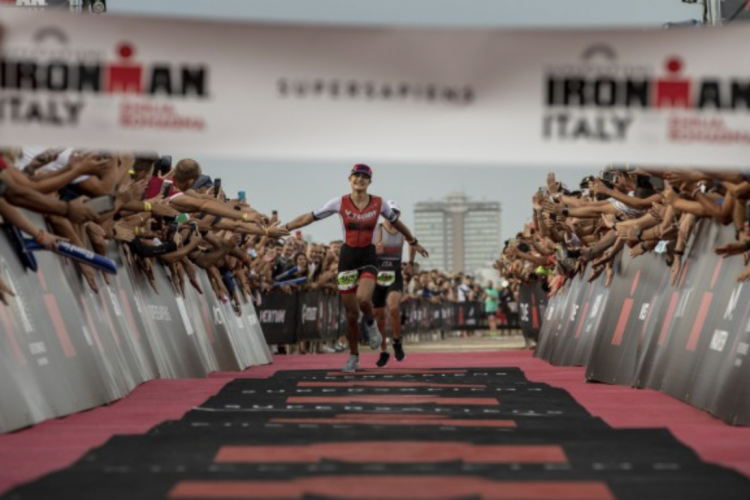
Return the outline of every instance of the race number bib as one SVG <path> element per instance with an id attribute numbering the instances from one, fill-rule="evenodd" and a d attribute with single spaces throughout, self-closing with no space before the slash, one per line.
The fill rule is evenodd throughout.
<path id="1" fill-rule="evenodd" d="M 339 291 L 347 291 L 356 288 L 358 280 L 359 275 L 359 271 L 355 270 L 350 271 L 345 271 L 338 273 L 337 278 L 337 283 Z"/>
<path id="2" fill-rule="evenodd" d="M 395 271 L 380 271 L 377 276 L 377 285 L 387 287 L 393 284 L 396 279 L 396 275 Z"/>

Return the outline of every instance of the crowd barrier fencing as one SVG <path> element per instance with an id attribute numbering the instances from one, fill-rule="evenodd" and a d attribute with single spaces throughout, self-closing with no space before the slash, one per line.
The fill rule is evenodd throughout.
<path id="1" fill-rule="evenodd" d="M 537 282 L 531 284 L 526 284 L 520 287 L 518 301 L 518 311 L 520 328 L 525 339 L 538 342 L 542 321 L 546 311 L 548 299 L 548 294 L 543 289 L 541 283 Z"/>
<path id="2" fill-rule="evenodd" d="M 156 378 L 201 378 L 216 370 L 238 370 L 272 361 L 271 353 L 263 337 L 257 315 L 251 303 L 243 304 L 241 318 L 236 315 L 229 304 L 222 303 L 213 293 L 206 272 L 196 269 L 204 295 L 187 285 L 184 298 L 175 291 L 167 268 L 155 261 L 154 270 L 158 294 L 142 274 L 125 264 L 121 249 L 113 242 L 108 249 L 108 257 L 116 262 L 120 272 L 106 283 L 99 272 L 96 277 L 101 293 L 94 294 L 84 282 L 75 264 L 51 252 L 35 252 L 39 268 L 36 273 L 25 269 L 6 232 L 0 230 L 0 273 L 17 297 L 8 297 L 8 306 L 0 304 L 0 432 L 6 432 L 46 420 L 102 405 L 124 397 L 138 384 Z M 28 217 L 40 227 L 46 227 L 40 215 L 27 213 Z"/>
<path id="3" fill-rule="evenodd" d="M 672 287 L 670 269 L 665 263 L 663 256 L 651 254 L 632 259 L 625 250 L 615 264 L 615 278 L 608 289 L 603 275 L 590 284 L 580 276 L 568 283 L 565 290 L 550 300 L 541 330 L 536 356 L 559 366 L 586 366 L 586 380 L 658 390 L 708 412 L 731 424 L 750 426 L 750 284 L 737 282 L 737 277 L 745 266 L 741 257 L 720 258 L 713 248 L 735 240 L 733 229 L 704 220 L 699 222 L 685 252 L 676 284 Z"/>
<path id="4" fill-rule="evenodd" d="M 264 295 L 258 307 L 258 317 L 267 342 L 271 344 L 291 344 L 302 341 L 331 341 L 346 333 L 346 325 L 345 310 L 337 293 L 329 293 L 319 290 L 286 293 L 280 290 L 276 290 Z M 482 303 L 476 302 L 455 303 L 449 302 L 434 303 L 425 299 L 412 299 L 401 304 L 402 320 L 402 334 L 419 334 L 437 331 L 473 330 L 486 328 L 487 323 Z"/>

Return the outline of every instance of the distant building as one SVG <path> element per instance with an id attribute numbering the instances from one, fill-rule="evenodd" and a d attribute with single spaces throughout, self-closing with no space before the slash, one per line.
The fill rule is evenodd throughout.
<path id="1" fill-rule="evenodd" d="M 461 271 L 471 273 L 478 269 L 489 267 L 489 263 L 497 259 L 501 248 L 500 233 L 501 204 L 498 202 L 472 201 L 462 194 L 453 194 L 440 201 L 418 202 L 415 206 L 415 232 L 420 242 L 430 253 L 429 259 L 420 259 L 423 268 L 435 268 L 450 272 Z"/>

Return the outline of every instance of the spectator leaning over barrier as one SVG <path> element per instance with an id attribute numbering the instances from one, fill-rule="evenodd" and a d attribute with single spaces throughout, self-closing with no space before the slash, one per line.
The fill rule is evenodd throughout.
<path id="1" fill-rule="evenodd" d="M 614 275 L 612 266 L 619 254 L 627 247 L 632 259 L 651 251 L 661 255 L 672 271 L 671 285 L 676 284 L 683 265 L 683 257 L 697 222 L 701 219 L 712 219 L 715 223 L 735 226 L 736 241 L 718 247 L 715 252 L 726 257 L 745 253 L 750 249 L 750 235 L 747 228 L 747 200 L 750 195 L 749 173 L 738 171 L 699 171 L 695 170 L 661 171 L 629 167 L 608 167 L 595 176 L 589 176 L 582 181 L 578 192 L 567 191 L 550 175 L 545 186 L 533 196 L 533 233 L 526 232 L 507 242 L 502 255 L 495 266 L 513 287 L 523 282 L 538 280 L 554 294 L 572 277 L 591 267 L 590 282 L 603 273 L 607 273 L 606 286 L 610 284 Z M 738 276 L 738 281 L 750 278 L 750 266 Z"/>

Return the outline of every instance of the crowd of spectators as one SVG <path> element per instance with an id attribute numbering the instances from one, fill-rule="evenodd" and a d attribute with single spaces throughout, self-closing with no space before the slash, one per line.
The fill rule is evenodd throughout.
<path id="1" fill-rule="evenodd" d="M 287 231 L 277 228 L 279 221 L 254 209 L 242 197 L 230 198 L 224 192 L 218 179 L 212 181 L 195 161 L 185 158 L 172 167 L 171 158 L 152 154 L 116 154 L 104 151 L 81 151 L 70 148 L 45 149 L 30 148 L 0 150 L 0 216 L 5 224 L 11 224 L 29 235 L 46 249 L 57 252 L 61 239 L 106 257 L 110 241 L 119 242 L 128 263 L 146 277 L 156 293 L 160 293 L 154 275 L 154 265 L 167 266 L 175 294 L 184 295 L 187 282 L 200 293 L 204 293 L 196 274 L 198 268 L 205 270 L 214 293 L 224 302 L 231 302 L 236 314 L 241 315 L 242 305 L 270 284 L 273 271 L 271 264 L 279 251 L 277 238 L 289 235 Z M 80 264 L 79 269 L 92 291 L 100 292 L 96 269 Z M 45 215 L 45 228 L 34 225 L 18 207 Z M 5 302 L 14 291 L 0 279 L 0 298 Z"/>
<path id="2" fill-rule="evenodd" d="M 214 294 L 222 301 L 231 303 L 238 316 L 246 302 L 261 303 L 263 293 L 278 289 L 285 294 L 317 289 L 333 294 L 337 293 L 336 276 L 342 240 L 323 244 L 306 241 L 299 232 L 292 234 L 280 227 L 276 210 L 269 216 L 251 207 L 242 190 L 235 198 L 226 194 L 219 179 L 212 179 L 195 160 L 183 159 L 173 165 L 171 158 L 153 153 L 113 153 L 102 151 L 83 151 L 70 148 L 28 148 L 0 150 L 0 215 L 5 223 L 15 225 L 51 252 L 62 239 L 106 257 L 112 241 L 118 242 L 129 264 L 146 277 L 156 293 L 160 293 L 154 274 L 154 265 L 167 267 L 174 290 L 169 292 L 184 295 L 186 286 L 193 286 L 200 294 L 205 293 L 195 274 L 199 268 L 207 273 Z M 486 289 L 470 276 L 421 270 L 418 262 L 404 263 L 405 281 L 404 300 L 455 301 L 488 301 Z M 88 286 L 97 294 L 100 287 L 96 268 L 77 264 Z M 499 298 L 500 321 L 507 323 L 515 298 L 505 296 Z M 18 208 L 44 214 L 45 227 L 36 226 Z M 5 302 L 13 292 L 0 278 L 0 298 Z"/>
<path id="3" fill-rule="evenodd" d="M 267 215 L 252 207 L 241 190 L 235 198 L 226 194 L 219 179 L 212 179 L 195 160 L 183 159 L 172 165 L 172 158 L 154 153 L 114 153 L 103 151 L 83 151 L 70 148 L 28 148 L 0 150 L 0 222 L 17 227 L 49 251 L 57 252 L 60 241 L 66 241 L 105 257 L 112 251 L 111 242 L 118 242 L 129 266 L 147 279 L 155 293 L 174 293 L 184 296 L 187 286 L 193 286 L 199 294 L 212 293 L 223 302 L 229 302 L 239 316 L 245 303 L 262 303 L 263 294 L 276 290 L 286 294 L 315 290 L 337 295 L 336 277 L 342 240 L 323 244 L 306 241 L 300 232 L 292 234 L 280 228 L 277 211 Z M 496 288 L 490 283 L 481 283 L 462 273 L 448 274 L 435 270 L 421 270 L 419 262 L 403 263 L 405 289 L 402 301 L 427 300 L 433 302 L 485 302 L 491 326 L 516 326 L 517 298 L 511 287 Z M 98 294 L 101 282 L 96 269 L 79 262 L 77 266 L 88 287 Z M 343 350 L 344 341 L 329 345 L 302 344 L 294 347 L 301 352 Z M 166 267 L 173 290 L 159 290 L 154 270 L 157 265 Z M 6 303 L 14 291 L 0 277 L 0 300 Z M 44 215 L 44 225 L 35 225 L 19 208 Z M 202 270 L 207 274 L 212 290 L 204 291 L 196 273 Z"/>
<path id="4" fill-rule="evenodd" d="M 589 282 L 604 274 L 606 286 L 610 285 L 614 276 L 613 264 L 623 251 L 636 258 L 650 252 L 658 255 L 671 270 L 671 285 L 675 285 L 684 264 L 684 252 L 694 235 L 697 221 L 703 219 L 734 228 L 736 240 L 714 249 L 716 253 L 725 257 L 742 255 L 747 265 L 750 248 L 748 201 L 750 197 L 750 173 L 746 171 L 714 170 L 664 170 L 627 166 L 609 166 L 595 175 L 585 177 L 574 190 L 556 181 L 554 174 L 549 174 L 546 183 L 533 196 L 533 219 L 513 238 L 505 241 L 502 254 L 495 267 L 514 290 L 521 284 L 538 281 L 553 295 L 562 290 L 565 283 L 578 275 L 584 275 Z M 736 279 L 741 282 L 750 278 L 750 266 L 747 266 Z"/>

